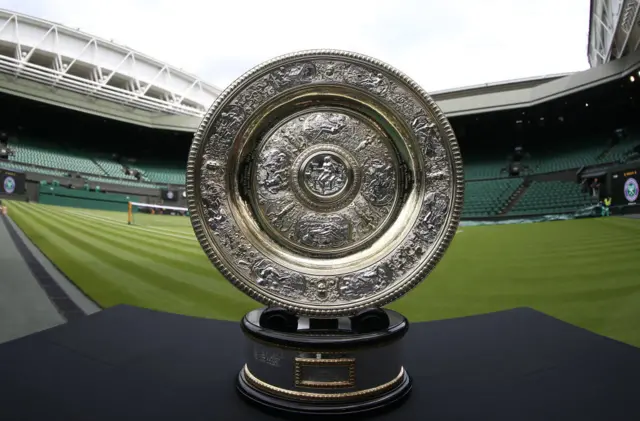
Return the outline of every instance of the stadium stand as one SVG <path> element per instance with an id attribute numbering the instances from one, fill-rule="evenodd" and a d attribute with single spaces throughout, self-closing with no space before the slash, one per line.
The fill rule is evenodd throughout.
<path id="1" fill-rule="evenodd" d="M 126 172 L 126 168 L 107 153 L 84 151 L 70 148 L 66 150 L 46 140 L 29 138 L 25 140 L 13 137 L 9 142 L 15 153 L 9 160 L 0 162 L 4 168 L 59 177 L 79 172 L 83 179 L 98 186 L 102 183 L 113 183 L 125 186 L 141 188 L 157 188 L 159 184 L 185 185 L 185 171 L 175 162 L 145 160 L 131 165 L 142 174 L 142 181 Z M 509 178 L 505 170 L 506 163 L 493 156 L 474 156 L 465 163 L 466 193 L 462 217 L 467 219 L 495 217 L 503 214 L 518 189 L 523 189 L 523 177 Z M 535 148 L 528 159 L 523 162 L 529 169 L 527 176 L 575 169 L 604 162 L 621 161 L 640 141 L 635 137 L 630 137 L 607 149 L 604 140 L 595 138 L 579 143 L 556 144 L 545 149 Z M 534 181 L 506 214 L 511 217 L 552 213 L 570 213 L 593 203 L 589 196 L 581 192 L 578 184 L 564 181 Z M 87 207 L 95 209 L 123 210 L 122 202 L 115 199 L 105 200 L 104 192 L 96 196 L 87 192 L 61 194 L 49 187 L 40 190 L 41 202 L 76 207 Z"/>
<path id="2" fill-rule="evenodd" d="M 579 172 L 586 168 L 610 165 L 630 159 L 640 152 L 640 131 L 633 128 L 637 108 L 629 89 L 637 89 L 640 98 L 640 83 L 627 86 L 618 81 L 592 88 L 582 99 L 572 94 L 556 101 L 514 110 L 455 116 L 450 121 L 458 137 L 463 156 L 466 187 L 462 218 L 470 219 L 510 218 L 576 212 L 592 206 L 593 201 L 580 187 Z M 44 188 L 37 189 L 43 196 L 32 195 L 30 200 L 91 206 L 107 196 L 94 190 L 146 196 L 152 202 L 181 206 L 187 204 L 181 194 L 170 200 L 161 194 L 162 189 L 180 193 L 185 183 L 185 159 L 193 132 L 157 129 L 111 120 L 0 93 L 0 105 L 6 112 L 0 118 L 0 131 L 8 133 L 12 154 L 0 159 L 0 167 L 26 172 L 31 183 L 59 181 L 62 186 L 75 188 L 82 195 L 99 194 L 90 198 L 53 194 Z M 68 127 L 82 128 L 69 132 Z"/>
<path id="3" fill-rule="evenodd" d="M 150 180 L 146 182 L 137 180 L 133 175 L 127 174 L 123 166 L 103 153 L 95 153 L 72 149 L 67 150 L 43 139 L 20 139 L 13 137 L 8 145 L 16 152 L 8 161 L 0 161 L 0 166 L 18 171 L 31 172 L 58 177 L 74 174 L 80 174 L 82 178 L 88 181 L 99 183 L 113 183 L 127 186 L 145 188 L 154 188 L 158 187 Z"/>
<path id="4" fill-rule="evenodd" d="M 620 162 L 624 162 L 636 147 L 640 146 L 640 137 L 634 134 L 634 136 L 621 140 L 613 146 L 597 160 L 597 163 Z"/>
<path id="5" fill-rule="evenodd" d="M 556 144 L 550 149 L 543 151 L 536 151 L 532 152 L 532 160 L 528 163 L 532 174 L 541 174 L 579 168 L 585 166 L 596 164 L 598 155 L 602 153 L 605 149 L 605 145 L 603 141 L 599 139 L 584 139 L 584 141 L 577 143 L 565 143 L 563 142 Z"/>
<path id="6" fill-rule="evenodd" d="M 520 216 L 542 214 L 556 214 L 573 213 L 577 210 L 594 204 L 594 200 L 592 196 L 587 193 L 583 192 L 578 184 L 574 182 L 560 181 L 553 181 L 539 182 L 533 181 L 524 194 L 507 215 L 509 216 Z"/>
<path id="7" fill-rule="evenodd" d="M 473 159 L 465 162 L 465 180 L 476 180 L 500 178 L 506 176 L 506 173 L 501 170 L 505 167 L 505 161 L 496 160 L 495 157 L 487 157 L 483 159 L 482 157 L 474 157 Z"/>
<path id="8" fill-rule="evenodd" d="M 141 172 L 145 177 L 155 183 L 183 185 L 186 183 L 186 175 L 184 166 L 179 166 L 174 163 L 149 162 L 135 164 L 134 168 Z"/>
<path id="9" fill-rule="evenodd" d="M 508 179 L 504 179 L 485 181 L 479 181 L 467 182 L 465 186 L 465 201 L 462 216 L 464 218 L 472 218 L 494 216 L 498 215 L 506 205 L 509 199 L 522 182 L 522 178 L 512 178 Z"/>
<path id="10" fill-rule="evenodd" d="M 90 158 L 68 154 L 61 150 L 52 148 L 51 145 L 44 145 L 41 141 L 21 138 L 20 141 L 9 142 L 10 147 L 16 152 L 11 160 L 21 163 L 34 165 L 71 172 L 75 172 L 100 175 L 106 175 L 102 169 Z"/>
<path id="11" fill-rule="evenodd" d="M 0 168 L 23 172 L 30 172 L 57 177 L 62 177 L 68 174 L 68 171 L 60 171 L 47 168 L 41 168 L 30 165 L 25 165 L 18 163 L 10 161 L 0 161 Z"/>

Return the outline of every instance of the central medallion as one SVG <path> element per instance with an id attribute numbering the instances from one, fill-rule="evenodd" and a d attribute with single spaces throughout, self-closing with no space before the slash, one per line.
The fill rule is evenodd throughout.
<path id="1" fill-rule="evenodd" d="M 276 242 L 303 255 L 338 256 L 365 247 L 383 231 L 391 215 L 400 192 L 398 186 L 400 177 L 395 152 L 388 137 L 373 123 L 344 109 L 328 108 L 322 110 L 294 115 L 267 132 L 259 141 L 252 171 L 256 188 L 250 192 L 254 210 L 263 230 Z"/>
<path id="2" fill-rule="evenodd" d="M 311 210 L 336 211 L 348 205 L 356 197 L 361 181 L 361 168 L 356 158 L 347 150 L 343 147 L 328 143 L 321 143 L 307 147 L 293 161 L 292 182 L 292 190 L 299 201 Z"/>
<path id="3" fill-rule="evenodd" d="M 345 164 L 337 155 L 330 153 L 323 153 L 321 152 L 308 159 L 304 168 L 303 179 L 305 185 L 310 192 L 324 198 L 334 195 L 342 191 L 347 186 L 347 170 Z"/>

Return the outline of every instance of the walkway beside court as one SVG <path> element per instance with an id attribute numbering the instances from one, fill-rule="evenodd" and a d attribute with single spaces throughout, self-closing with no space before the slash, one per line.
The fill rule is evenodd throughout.
<path id="1" fill-rule="evenodd" d="M 0 279 L 0 343 L 14 339 L 62 324 L 65 320 L 55 307 L 32 273 L 15 244 L 6 225 L 6 217 L 0 217 Z"/>
<path id="2" fill-rule="evenodd" d="M 56 268 L 25 235 L 10 218 L 0 216 L 0 343 L 28 335 L 63 323 L 67 321 L 100 311 L 99 307 L 87 297 Z"/>

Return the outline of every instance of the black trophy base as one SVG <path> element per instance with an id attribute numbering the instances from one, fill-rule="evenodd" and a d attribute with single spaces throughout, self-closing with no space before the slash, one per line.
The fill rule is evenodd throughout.
<path id="1" fill-rule="evenodd" d="M 240 395 L 247 401 L 265 411 L 274 414 L 293 419 L 299 416 L 330 416 L 335 417 L 355 415 L 370 415 L 384 413 L 397 407 L 407 399 L 412 389 L 412 382 L 410 376 L 405 372 L 401 381 L 396 387 L 382 394 L 363 401 L 351 402 L 334 402 L 312 403 L 289 400 L 264 392 L 253 387 L 247 379 L 243 370 L 238 374 L 237 389 Z"/>
<path id="2" fill-rule="evenodd" d="M 334 416 L 381 412 L 394 408 L 409 396 L 412 386 L 412 382 L 402 363 L 402 340 L 409 327 L 408 321 L 400 313 L 381 309 L 368 309 L 350 317 L 316 319 L 297 316 L 282 309 L 268 308 L 251 311 L 245 316 L 241 324 L 247 346 L 246 363 L 237 377 L 237 389 L 243 398 L 269 412 L 276 412 L 279 416 L 312 415 Z"/>

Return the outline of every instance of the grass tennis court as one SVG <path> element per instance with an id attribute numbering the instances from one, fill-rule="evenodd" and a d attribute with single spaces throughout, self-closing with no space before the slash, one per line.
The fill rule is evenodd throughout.
<path id="1" fill-rule="evenodd" d="M 571 323 L 640 347 L 640 220 L 612 217 L 606 218 L 513 225 L 498 225 L 461 228 L 447 254 L 427 281 L 390 307 L 400 311 L 413 321 L 431 320 L 477 314 L 521 306 L 529 306 Z M 42 251 L 81 289 L 104 308 L 122 303 L 183 314 L 233 320 L 239 320 L 247 310 L 259 306 L 225 281 L 209 262 L 195 239 L 188 218 L 137 214 L 135 226 L 128 226 L 126 213 L 86 210 L 13 202 L 9 202 L 9 215 Z"/>

